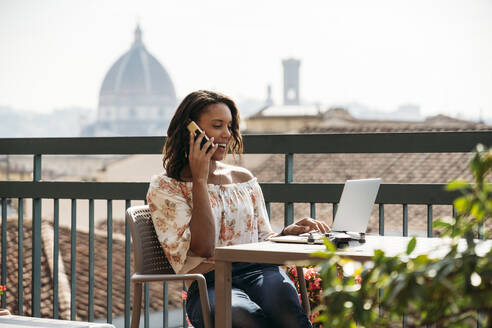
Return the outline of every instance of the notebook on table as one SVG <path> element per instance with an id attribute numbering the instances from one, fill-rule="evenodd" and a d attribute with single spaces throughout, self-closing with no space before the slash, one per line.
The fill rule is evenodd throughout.
<path id="1" fill-rule="evenodd" d="M 347 180 L 344 186 L 331 231 L 330 233 L 324 234 L 317 232 L 307 233 L 296 236 L 291 235 L 271 237 L 270 240 L 275 242 L 296 243 L 322 244 L 325 236 L 329 239 L 338 243 L 348 242 L 350 240 L 363 240 L 371 213 L 381 182 L 380 178 L 374 179 Z"/>

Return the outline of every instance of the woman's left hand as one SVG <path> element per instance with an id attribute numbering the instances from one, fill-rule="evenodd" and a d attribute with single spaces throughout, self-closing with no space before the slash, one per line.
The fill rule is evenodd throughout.
<path id="1" fill-rule="evenodd" d="M 288 226 L 283 229 L 283 235 L 297 235 L 308 232 L 313 231 L 318 231 L 321 233 L 327 233 L 331 231 L 330 227 L 326 223 L 309 218 L 306 217 Z"/>

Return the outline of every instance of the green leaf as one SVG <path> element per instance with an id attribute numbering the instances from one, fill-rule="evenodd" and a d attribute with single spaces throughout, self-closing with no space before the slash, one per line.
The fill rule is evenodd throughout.
<path id="1" fill-rule="evenodd" d="M 480 176 L 482 172 L 481 171 L 480 155 L 477 152 L 472 159 L 470 163 L 471 172 L 472 171 L 474 176 L 476 177 Z"/>
<path id="2" fill-rule="evenodd" d="M 329 252 L 335 252 L 336 250 L 336 248 L 333 243 L 326 238 L 324 238 L 323 242 L 326 248 L 326 251 Z"/>
<path id="3" fill-rule="evenodd" d="M 413 237 L 412 238 L 409 242 L 407 246 L 406 254 L 408 255 L 412 253 L 416 246 L 416 239 L 417 238 Z"/>
<path id="4" fill-rule="evenodd" d="M 447 228 L 451 227 L 452 225 L 452 224 L 442 219 L 439 219 L 433 222 L 433 227 L 436 228 L 442 227 Z"/>
<path id="5" fill-rule="evenodd" d="M 446 185 L 446 190 L 451 191 L 459 190 L 467 188 L 471 188 L 471 185 L 465 180 L 461 179 L 457 179 L 457 180 L 452 181 Z"/>
<path id="6" fill-rule="evenodd" d="M 322 251 L 317 251 L 310 254 L 311 258 L 312 257 L 327 258 L 330 258 L 331 256 L 331 254 L 326 253 L 328 252 Z"/>
<path id="7" fill-rule="evenodd" d="M 481 207 L 481 205 L 478 201 L 474 202 L 470 211 L 470 214 L 474 217 L 479 220 L 483 217 L 484 211 Z"/>
<path id="8" fill-rule="evenodd" d="M 457 211 L 463 213 L 461 212 L 465 212 L 468 209 L 469 205 L 469 200 L 464 197 L 459 197 L 461 198 L 457 198 L 454 202 L 454 205 Z"/>
<path id="9" fill-rule="evenodd" d="M 417 265 L 420 265 L 425 264 L 429 262 L 429 258 L 427 254 L 422 254 L 418 256 L 414 259 L 414 263 Z"/>
<path id="10" fill-rule="evenodd" d="M 374 257 L 377 258 L 384 258 L 384 253 L 385 255 L 384 251 L 380 250 L 381 249 L 378 249 L 374 250 Z"/>

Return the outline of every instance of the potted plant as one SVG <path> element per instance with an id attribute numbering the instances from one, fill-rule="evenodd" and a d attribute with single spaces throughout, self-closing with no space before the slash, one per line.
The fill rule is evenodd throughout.
<path id="1" fill-rule="evenodd" d="M 335 247 L 326 240 L 326 250 L 315 254 L 325 259 L 318 263 L 322 280 L 323 291 L 319 306 L 314 311 L 319 311 L 318 321 L 325 327 L 386 327 L 401 326 L 403 316 L 407 327 L 419 327 L 433 325 L 439 327 L 462 327 L 477 326 L 477 320 L 482 327 L 492 327 L 492 247 L 477 236 L 487 239 L 492 236 L 489 220 L 492 216 L 492 186 L 487 179 L 492 171 L 492 149 L 487 150 L 479 144 L 470 165 L 475 180 L 473 185 L 462 180 L 450 182 L 446 189 L 461 191 L 462 195 L 453 202 L 457 213 L 456 217 L 439 219 L 434 222 L 434 227 L 442 229 L 442 234 L 451 240 L 451 247 L 445 256 L 439 259 L 432 259 L 426 255 L 412 256 L 417 241 L 413 237 L 409 242 L 405 253 L 398 256 L 386 256 L 382 250 L 375 251 L 370 261 L 362 263 L 346 259 L 335 254 Z M 466 240 L 466 250 L 458 249 L 458 241 L 463 238 Z"/>

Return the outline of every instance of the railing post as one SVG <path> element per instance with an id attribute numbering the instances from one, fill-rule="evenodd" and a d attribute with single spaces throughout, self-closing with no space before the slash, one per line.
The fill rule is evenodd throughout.
<path id="1" fill-rule="evenodd" d="M 34 198 L 32 208 L 33 213 L 32 214 L 32 317 L 40 317 L 41 291 L 41 256 L 42 246 L 41 237 L 42 213 L 41 209 L 42 203 L 40 198 Z M 40 182 L 42 175 L 42 154 L 35 154 L 33 158 L 33 182 Z"/>
<path id="2" fill-rule="evenodd" d="M 167 281 L 163 283 L 163 298 L 164 302 L 163 307 L 163 328 L 169 328 L 169 316 L 168 318 L 169 312 L 169 308 L 168 289 L 168 283 Z"/>
<path id="3" fill-rule="evenodd" d="M 292 153 L 288 153 L 286 154 L 285 155 L 285 184 L 289 184 L 293 182 L 293 155 Z M 294 214 L 294 207 L 292 202 L 286 202 L 284 205 L 284 226 L 287 226 L 293 223 L 294 219 L 293 220 Z"/>
<path id="4" fill-rule="evenodd" d="M 53 257 L 53 318 L 58 320 L 59 314 L 59 301 L 58 297 L 59 285 L 59 278 L 58 273 L 59 269 L 58 265 L 59 255 L 59 199 L 54 199 L 54 212 L 53 223 L 54 234 Z"/>
<path id="5" fill-rule="evenodd" d="M 130 305 L 131 287 L 130 274 L 131 268 L 131 240 L 130 231 L 128 223 L 126 219 L 126 212 L 124 213 L 125 221 L 125 309 L 124 316 L 125 328 L 130 328 L 130 313 L 131 309 Z M 125 200 L 125 210 L 131 207 L 131 200 Z"/>
<path id="6" fill-rule="evenodd" d="M 384 234 L 384 204 L 379 204 L 379 235 L 383 236 Z"/>
<path id="7" fill-rule="evenodd" d="M 403 236 L 408 236 L 408 204 L 403 204 Z"/>
<path id="8" fill-rule="evenodd" d="M 150 323 L 149 308 L 150 306 L 149 301 L 150 303 L 149 296 L 150 290 L 149 288 L 150 284 L 149 282 L 145 282 L 144 285 L 144 328 L 149 328 Z"/>
<path id="9" fill-rule="evenodd" d="M 479 223 L 478 229 L 478 233 L 477 235 L 478 239 L 484 239 L 483 233 L 484 229 L 484 221 L 483 221 Z"/>
<path id="10" fill-rule="evenodd" d="M 107 203 L 107 322 L 112 324 L 112 200 L 108 198 Z"/>
<path id="11" fill-rule="evenodd" d="M 182 299 L 182 324 L 184 328 L 187 328 L 188 326 L 186 318 L 187 315 L 186 310 L 186 300 L 184 299 Z M 188 292 L 185 285 L 185 283 L 183 280 L 182 285 L 182 290 L 187 293 Z"/>
<path id="12" fill-rule="evenodd" d="M 1 249 L 2 257 L 2 261 L 1 266 L 2 270 L 1 275 L 1 284 L 6 286 L 6 275 L 7 271 L 6 267 L 7 259 L 7 199 L 3 197 L 1 201 L 2 205 L 2 232 L 1 230 L 2 236 L 2 251 Z M 4 292 L 1 297 L 2 307 L 6 307 L 6 295 Z"/>
<path id="13" fill-rule="evenodd" d="M 71 202 L 71 262 L 71 295 L 70 316 L 72 321 L 75 321 L 77 312 L 76 303 L 76 287 L 77 275 L 76 277 L 77 272 L 76 267 L 77 267 L 76 256 L 77 218 L 76 220 L 76 199 L 72 199 Z"/>
<path id="14" fill-rule="evenodd" d="M 94 321 L 94 299 L 95 295 L 94 290 L 95 285 L 94 280 L 95 277 L 94 272 L 94 245 L 95 241 L 94 230 L 95 230 L 94 223 L 94 199 L 89 199 L 89 269 L 88 304 L 89 308 L 88 311 L 89 321 L 92 322 Z"/>
<path id="15" fill-rule="evenodd" d="M 24 225 L 23 220 L 24 202 L 23 198 L 18 198 L 18 314 L 23 316 L 23 291 L 24 293 L 23 286 L 23 267 L 24 255 L 23 248 L 24 234 L 23 227 Z"/>
<path id="16" fill-rule="evenodd" d="M 432 224 L 433 226 L 433 211 L 432 204 L 428 204 L 430 205 L 427 205 L 427 237 L 432 237 L 433 235 Z"/>

